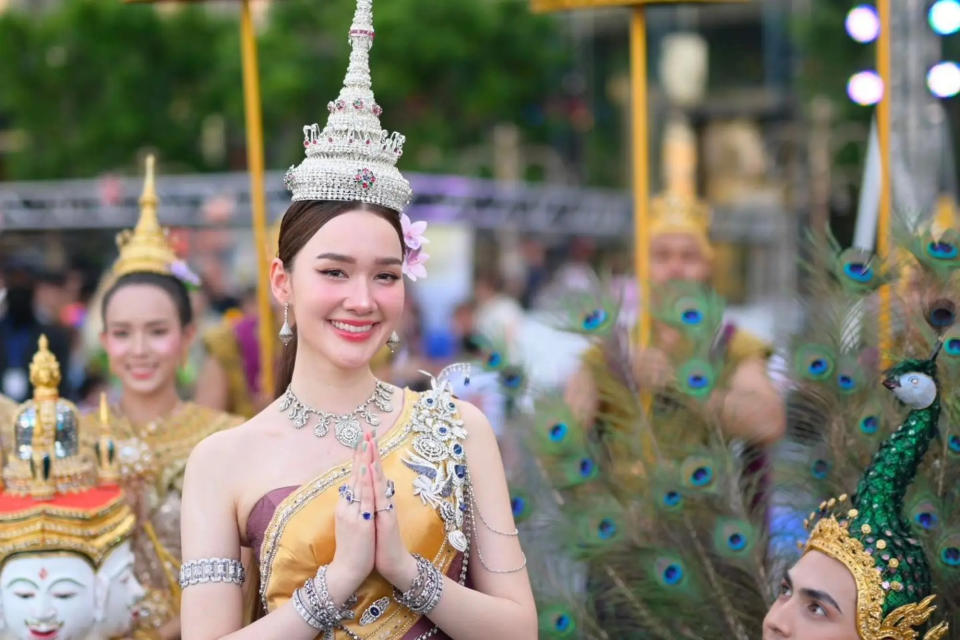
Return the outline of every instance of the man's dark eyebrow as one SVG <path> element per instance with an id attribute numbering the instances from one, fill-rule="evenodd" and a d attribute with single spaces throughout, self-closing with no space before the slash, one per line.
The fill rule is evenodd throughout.
<path id="1" fill-rule="evenodd" d="M 837 610 L 837 612 L 842 614 L 842 610 L 834 599 L 826 592 L 819 590 L 803 588 L 805 589 L 801 589 L 801 593 L 808 598 L 828 603 Z"/>
<path id="2" fill-rule="evenodd" d="M 842 610 L 834 599 L 829 594 L 824 591 L 806 588 L 799 590 L 804 596 L 815 600 L 823 601 L 829 604 L 842 614 Z M 793 587 L 793 581 L 790 575 L 789 571 L 784 573 L 784 579 L 792 590 Z"/>

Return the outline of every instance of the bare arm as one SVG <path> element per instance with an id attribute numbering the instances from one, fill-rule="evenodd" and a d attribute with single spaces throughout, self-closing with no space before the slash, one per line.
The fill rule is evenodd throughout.
<path id="1" fill-rule="evenodd" d="M 241 459 L 235 433 L 221 432 L 200 443 L 191 454 L 186 469 L 181 516 L 181 536 L 184 561 L 215 557 L 241 559 L 241 551 L 236 512 L 236 501 L 230 490 L 234 485 L 225 461 Z M 313 640 L 318 632 L 306 624 L 289 602 L 249 626 L 241 628 L 243 619 L 243 595 L 240 585 L 211 583 L 191 586 L 184 589 L 181 601 L 182 640 L 262 640 L 266 638 L 282 638 L 286 640 Z M 331 595 L 341 605 L 360 583 L 352 584 L 349 571 L 342 570 L 342 561 L 338 566 L 330 565 L 327 582 Z M 229 468 L 244 468 L 242 464 Z"/>
<path id="2" fill-rule="evenodd" d="M 532 593 L 518 537 L 494 533 L 484 523 L 501 532 L 515 531 L 506 479 L 496 439 L 489 422 L 479 410 L 469 403 L 458 402 L 468 433 L 467 443 L 469 473 L 476 500 L 476 531 L 471 540 L 469 571 L 474 588 L 462 586 L 448 577 L 444 578 L 443 596 L 428 617 L 449 636 L 458 640 L 528 640 L 537 638 L 537 617 Z M 409 562 L 404 563 L 392 576 L 382 571 L 383 575 L 402 591 L 408 589 L 417 573 L 416 565 L 408 554 Z"/>
<path id="3" fill-rule="evenodd" d="M 599 400 L 596 382 L 587 365 L 582 363 L 567 382 L 564 391 L 564 400 L 576 419 L 587 429 L 592 426 L 599 408 Z"/>
<path id="4" fill-rule="evenodd" d="M 786 425 L 786 414 L 783 400 L 767 375 L 765 361 L 760 358 L 750 358 L 740 363 L 734 371 L 727 389 L 718 391 L 710 401 L 716 402 L 721 412 L 724 428 L 728 435 L 745 438 L 758 444 L 773 444 L 784 436 Z"/>

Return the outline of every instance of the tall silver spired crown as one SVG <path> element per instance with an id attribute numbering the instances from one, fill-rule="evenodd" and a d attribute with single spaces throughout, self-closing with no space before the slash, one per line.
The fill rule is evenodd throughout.
<path id="1" fill-rule="evenodd" d="M 285 174 L 285 185 L 292 193 L 292 200 L 357 201 L 381 205 L 401 213 L 409 203 L 413 194 L 410 185 L 395 166 L 403 152 L 404 136 L 396 132 L 390 133 L 382 128 L 379 117 L 383 111 L 375 101 L 371 85 L 369 53 L 373 43 L 372 0 L 358 0 L 349 35 L 351 51 L 349 64 L 343 86 L 337 99 L 328 104 L 329 118 L 322 131 L 316 123 L 304 127 L 304 142 L 306 157 L 298 166 L 292 166 Z"/>

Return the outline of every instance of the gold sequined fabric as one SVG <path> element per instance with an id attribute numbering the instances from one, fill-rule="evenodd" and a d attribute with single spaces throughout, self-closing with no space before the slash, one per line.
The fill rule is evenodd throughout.
<path id="1" fill-rule="evenodd" d="M 115 443 L 122 485 L 137 518 L 137 527 L 133 536 L 136 577 L 148 588 L 147 609 L 142 612 L 143 624 L 153 627 L 162 625 L 173 614 L 179 595 L 177 581 L 180 557 L 180 505 L 183 475 L 190 452 L 201 440 L 214 433 L 238 425 L 242 418 L 188 402 L 180 405 L 167 417 L 145 425 L 134 425 L 114 407 L 108 413 L 111 435 Z M 100 431 L 99 417 L 93 414 L 82 417 L 83 448 L 93 448 L 93 436 Z"/>

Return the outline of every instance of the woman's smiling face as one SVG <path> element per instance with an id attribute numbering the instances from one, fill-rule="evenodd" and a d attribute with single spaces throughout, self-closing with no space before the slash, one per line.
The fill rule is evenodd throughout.
<path id="1" fill-rule="evenodd" d="M 318 354 L 340 369 L 352 369 L 367 365 L 379 348 L 384 345 L 400 318 L 404 302 L 404 285 L 402 277 L 403 250 L 396 229 L 380 216 L 364 211 L 350 211 L 332 218 L 313 235 L 296 255 L 289 271 L 274 266 L 274 291 L 279 300 L 290 303 L 291 321 L 296 323 L 298 341 L 312 352 Z"/>
<path id="2" fill-rule="evenodd" d="M 143 395 L 152 395 L 167 385 L 174 384 L 177 370 L 185 358 L 192 336 L 192 327 L 182 327 L 174 301 L 166 291 L 150 284 L 132 283 L 119 287 L 110 297 L 104 314 L 105 325 L 101 340 L 107 353 L 111 370 L 122 382 L 124 389 Z"/>

